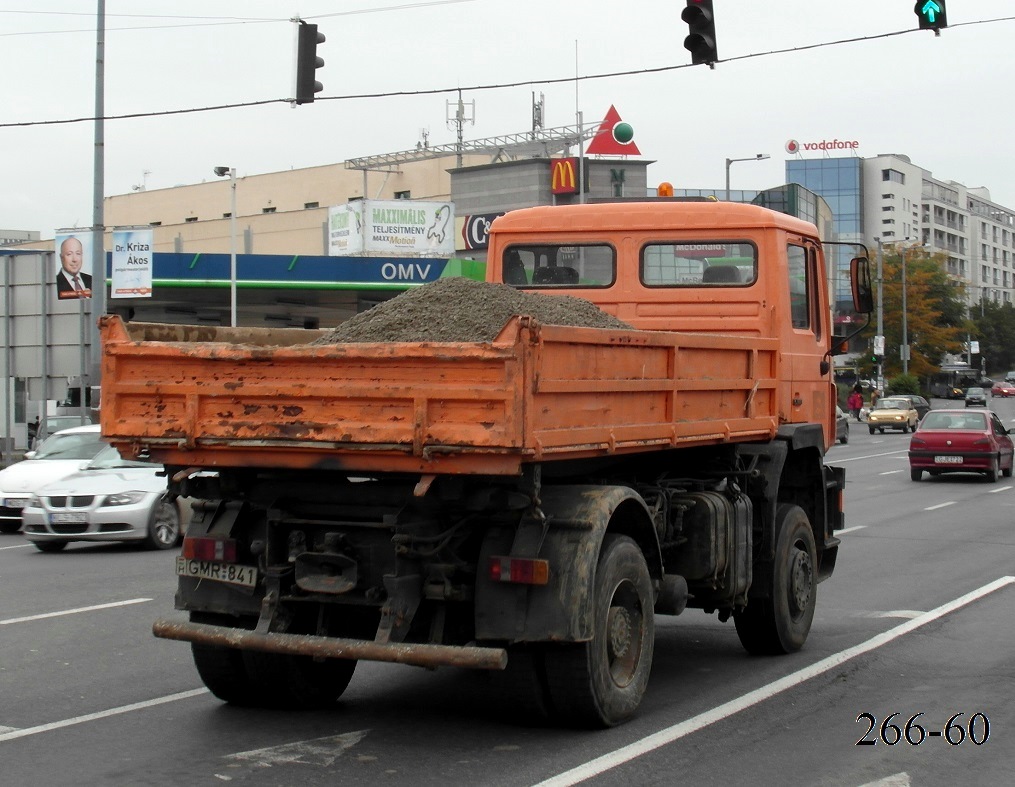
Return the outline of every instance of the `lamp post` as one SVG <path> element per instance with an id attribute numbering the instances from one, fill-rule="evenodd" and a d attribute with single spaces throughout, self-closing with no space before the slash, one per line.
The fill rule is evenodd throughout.
<path id="1" fill-rule="evenodd" d="M 883 313 L 883 254 L 882 239 L 876 236 L 877 248 L 877 336 L 882 338 L 879 340 L 884 344 Z M 878 356 L 877 372 L 876 379 L 878 391 L 884 391 L 884 385 L 883 372 L 884 368 L 883 345 L 882 348 L 882 354 Z"/>
<path id="2" fill-rule="evenodd" d="M 237 294 L 236 233 L 236 184 L 236 168 L 218 166 L 214 168 L 214 173 L 220 177 L 230 176 L 231 185 L 230 239 L 230 327 L 237 327 Z"/>
<path id="3" fill-rule="evenodd" d="M 730 168 L 732 164 L 736 162 L 765 160 L 770 158 L 770 154 L 762 154 L 758 153 L 754 157 L 746 158 L 725 158 L 725 181 L 726 197 L 728 201 L 730 197 Z"/>

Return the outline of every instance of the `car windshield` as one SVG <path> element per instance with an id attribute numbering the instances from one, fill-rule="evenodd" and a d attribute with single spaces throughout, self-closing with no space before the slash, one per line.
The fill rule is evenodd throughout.
<path id="1" fill-rule="evenodd" d="M 875 406 L 875 409 L 909 409 L 909 402 L 903 399 L 880 399 Z"/>
<path id="2" fill-rule="evenodd" d="M 91 470 L 113 469 L 120 468 L 153 467 L 151 463 L 147 462 L 128 460 L 122 458 L 116 448 L 111 445 L 107 445 L 87 464 L 86 469 Z"/>
<path id="3" fill-rule="evenodd" d="M 967 395 L 984 395 L 984 388 L 972 387 L 967 390 Z"/>
<path id="4" fill-rule="evenodd" d="M 937 411 L 931 411 L 924 418 L 921 428 L 931 430 L 966 430 L 983 431 L 987 429 L 986 419 L 983 413 L 949 413 Z"/>
<path id="5" fill-rule="evenodd" d="M 46 439 L 35 454 L 34 459 L 67 460 L 88 460 L 94 457 L 106 444 L 102 441 L 100 433 L 94 431 L 79 433 L 58 433 Z"/>

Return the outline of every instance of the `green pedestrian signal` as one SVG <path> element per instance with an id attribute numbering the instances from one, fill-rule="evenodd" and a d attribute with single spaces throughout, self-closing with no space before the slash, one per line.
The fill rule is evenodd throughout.
<path id="1" fill-rule="evenodd" d="M 947 21 L 947 17 L 946 4 L 945 0 L 917 0 L 914 7 L 914 11 L 918 17 L 920 29 L 932 29 L 937 31 L 948 26 Z"/>

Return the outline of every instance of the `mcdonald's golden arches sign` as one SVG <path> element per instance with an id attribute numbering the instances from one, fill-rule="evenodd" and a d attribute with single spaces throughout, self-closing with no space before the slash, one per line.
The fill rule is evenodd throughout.
<path id="1" fill-rule="evenodd" d="M 576 194 L 579 190 L 579 159 L 575 157 L 551 159 L 551 193 L 555 195 L 564 194 Z"/>

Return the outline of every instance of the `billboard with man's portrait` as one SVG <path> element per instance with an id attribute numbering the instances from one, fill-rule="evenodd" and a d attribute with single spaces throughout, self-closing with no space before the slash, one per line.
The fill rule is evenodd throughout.
<path id="1" fill-rule="evenodd" d="M 69 299 L 92 298 L 92 277 L 89 271 L 92 263 L 92 238 L 90 230 L 83 230 L 79 233 L 64 231 L 55 233 L 56 266 L 55 279 L 58 299 Z"/>

